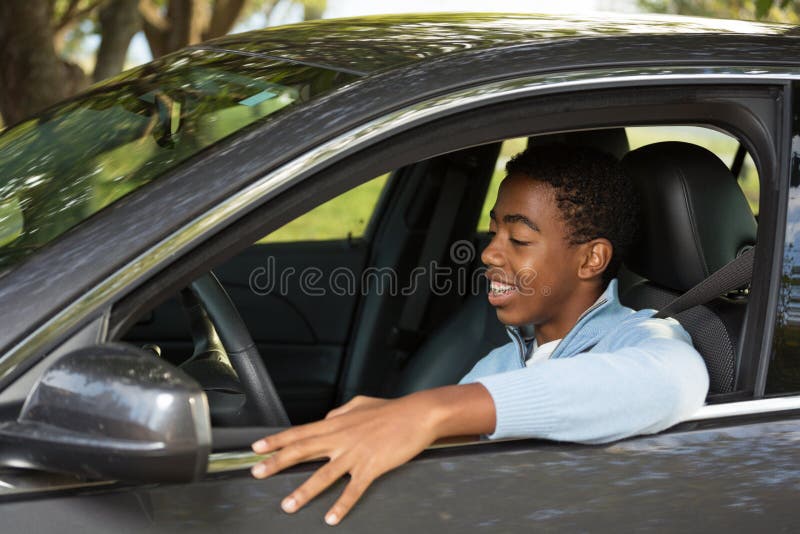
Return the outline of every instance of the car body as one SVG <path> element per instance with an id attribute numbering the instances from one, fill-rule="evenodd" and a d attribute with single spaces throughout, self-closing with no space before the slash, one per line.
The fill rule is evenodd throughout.
<path id="1" fill-rule="evenodd" d="M 800 482 L 796 438 L 800 425 L 800 383 L 794 379 L 798 358 L 796 299 L 797 188 L 800 181 L 797 110 L 800 42 L 793 27 L 741 22 L 652 17 L 620 19 L 479 15 L 432 15 L 320 21 L 226 37 L 168 57 L 114 79 L 71 101 L 76 106 L 105 90 L 108 95 L 150 73 L 169 72 L 169 66 L 232 57 L 257 78 L 261 69 L 288 65 L 334 73 L 342 77 L 296 105 L 207 143 L 48 240 L 7 265 L 0 282 L 0 418 L 13 421 L 41 375 L 64 353 L 113 340 L 172 340 L 168 308 L 152 308 L 213 266 L 252 330 L 264 328 L 262 354 L 284 351 L 282 360 L 265 359 L 280 391 L 294 397 L 294 411 L 307 421 L 355 393 L 374 393 L 386 376 L 376 369 L 398 369 L 391 350 L 364 360 L 387 334 L 384 323 L 402 314 L 398 301 L 359 298 L 284 302 L 253 301 L 247 276 L 270 254 L 294 265 L 348 265 L 356 270 L 420 258 L 425 231 L 406 235 L 410 248 L 381 248 L 389 222 L 401 220 L 391 207 L 402 201 L 396 185 L 389 186 L 363 239 L 245 248 L 247 244 L 342 191 L 395 168 L 397 176 L 411 176 L 415 163 L 464 149 L 480 160 L 481 146 L 512 137 L 643 124 L 703 124 L 734 133 L 756 162 L 761 183 L 757 251 L 732 391 L 715 396 L 695 417 L 665 432 L 597 446 L 526 440 L 464 442 L 437 446 L 376 482 L 341 526 L 351 532 L 485 529 L 497 532 L 530 530 L 792 529 L 798 520 L 794 505 Z M 8 530 L 125 531 L 312 530 L 326 528 L 321 518 L 338 490 L 328 491 L 296 516 L 283 515 L 277 504 L 319 464 L 302 465 L 263 482 L 252 479 L 246 469 L 256 461 L 247 444 L 269 428 L 215 429 L 207 474 L 197 481 L 168 484 L 102 481 L 10 467 L 0 470 L 0 511 Z M 181 126 L 170 122 L 174 107 L 154 105 L 158 145 L 169 149 Z M 309 323 L 313 336 L 290 334 L 297 325 Z M 444 298 L 438 305 L 448 313 L 460 305 Z M 304 382 L 293 391 L 281 374 Z M 271 318 L 261 327 L 247 320 L 260 315 Z M 302 406 L 305 393 L 316 399 L 312 409 Z M 288 323 L 292 308 L 305 317 Z"/>

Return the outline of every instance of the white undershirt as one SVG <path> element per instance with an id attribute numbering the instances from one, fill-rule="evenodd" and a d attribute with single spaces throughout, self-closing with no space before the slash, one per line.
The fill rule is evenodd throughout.
<path id="1" fill-rule="evenodd" d="M 526 367 L 529 367 L 535 364 L 547 360 L 555 349 L 561 339 L 558 339 L 547 342 L 540 346 L 538 344 L 534 337 L 533 344 L 532 353 L 526 361 Z"/>

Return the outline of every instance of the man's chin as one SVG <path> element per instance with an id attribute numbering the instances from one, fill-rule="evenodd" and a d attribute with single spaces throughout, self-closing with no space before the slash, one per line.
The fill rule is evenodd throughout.
<path id="1" fill-rule="evenodd" d="M 506 308 L 496 307 L 496 313 L 498 320 L 506 326 L 516 327 L 520 327 L 531 324 L 533 321 L 529 318 L 521 317 L 517 314 L 513 313 L 513 311 Z"/>

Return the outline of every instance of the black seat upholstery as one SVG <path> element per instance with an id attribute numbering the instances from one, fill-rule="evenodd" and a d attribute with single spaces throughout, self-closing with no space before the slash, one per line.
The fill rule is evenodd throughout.
<path id="1" fill-rule="evenodd" d="M 734 177 L 724 163 L 710 151 L 692 144 L 677 142 L 665 142 L 646 146 L 631 152 L 622 159 L 623 166 L 634 181 L 641 197 L 641 225 L 640 238 L 627 263 L 629 269 L 645 279 L 637 283 L 621 296 L 622 303 L 635 309 L 650 308 L 659 309 L 755 244 L 757 225 L 749 205 Z M 733 391 L 736 366 L 736 351 L 746 306 L 746 298 L 740 294 L 721 297 L 705 305 L 694 307 L 675 316 L 692 336 L 693 343 L 704 358 L 710 375 L 710 394 Z"/>
<path id="2" fill-rule="evenodd" d="M 509 342 L 504 326 L 497 319 L 495 310 L 488 302 L 485 291 L 481 291 L 477 294 L 468 296 L 457 312 L 447 319 L 422 345 L 412 356 L 402 371 L 391 392 L 391 396 L 398 396 L 425 389 L 456 383 L 484 356 L 494 348 Z M 481 251 L 488 243 L 488 238 L 478 240 L 476 248 Z M 481 266 L 480 262 L 477 258 L 472 267 L 477 268 Z"/>
<path id="3" fill-rule="evenodd" d="M 533 145 L 554 144 L 566 144 L 572 146 L 588 147 L 603 151 L 620 159 L 629 151 L 629 144 L 626 132 L 624 128 L 608 128 L 606 129 L 566 132 L 555 134 L 549 134 L 530 137 L 528 141 L 529 146 Z"/>

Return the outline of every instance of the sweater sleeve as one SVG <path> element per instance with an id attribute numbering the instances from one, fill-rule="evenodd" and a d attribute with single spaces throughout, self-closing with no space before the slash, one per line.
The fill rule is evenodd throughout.
<path id="1" fill-rule="evenodd" d="M 638 434 L 654 433 L 665 429 L 690 416 L 703 405 L 709 384 L 708 374 L 702 358 L 690 343 L 688 336 L 682 328 L 662 319 L 649 319 L 620 333 L 616 347 L 604 352 L 583 353 L 569 358 L 554 359 L 526 368 L 479 377 L 472 380 L 485 386 L 493 399 L 496 411 L 496 428 L 489 438 L 528 437 L 587 443 L 603 443 Z"/>

